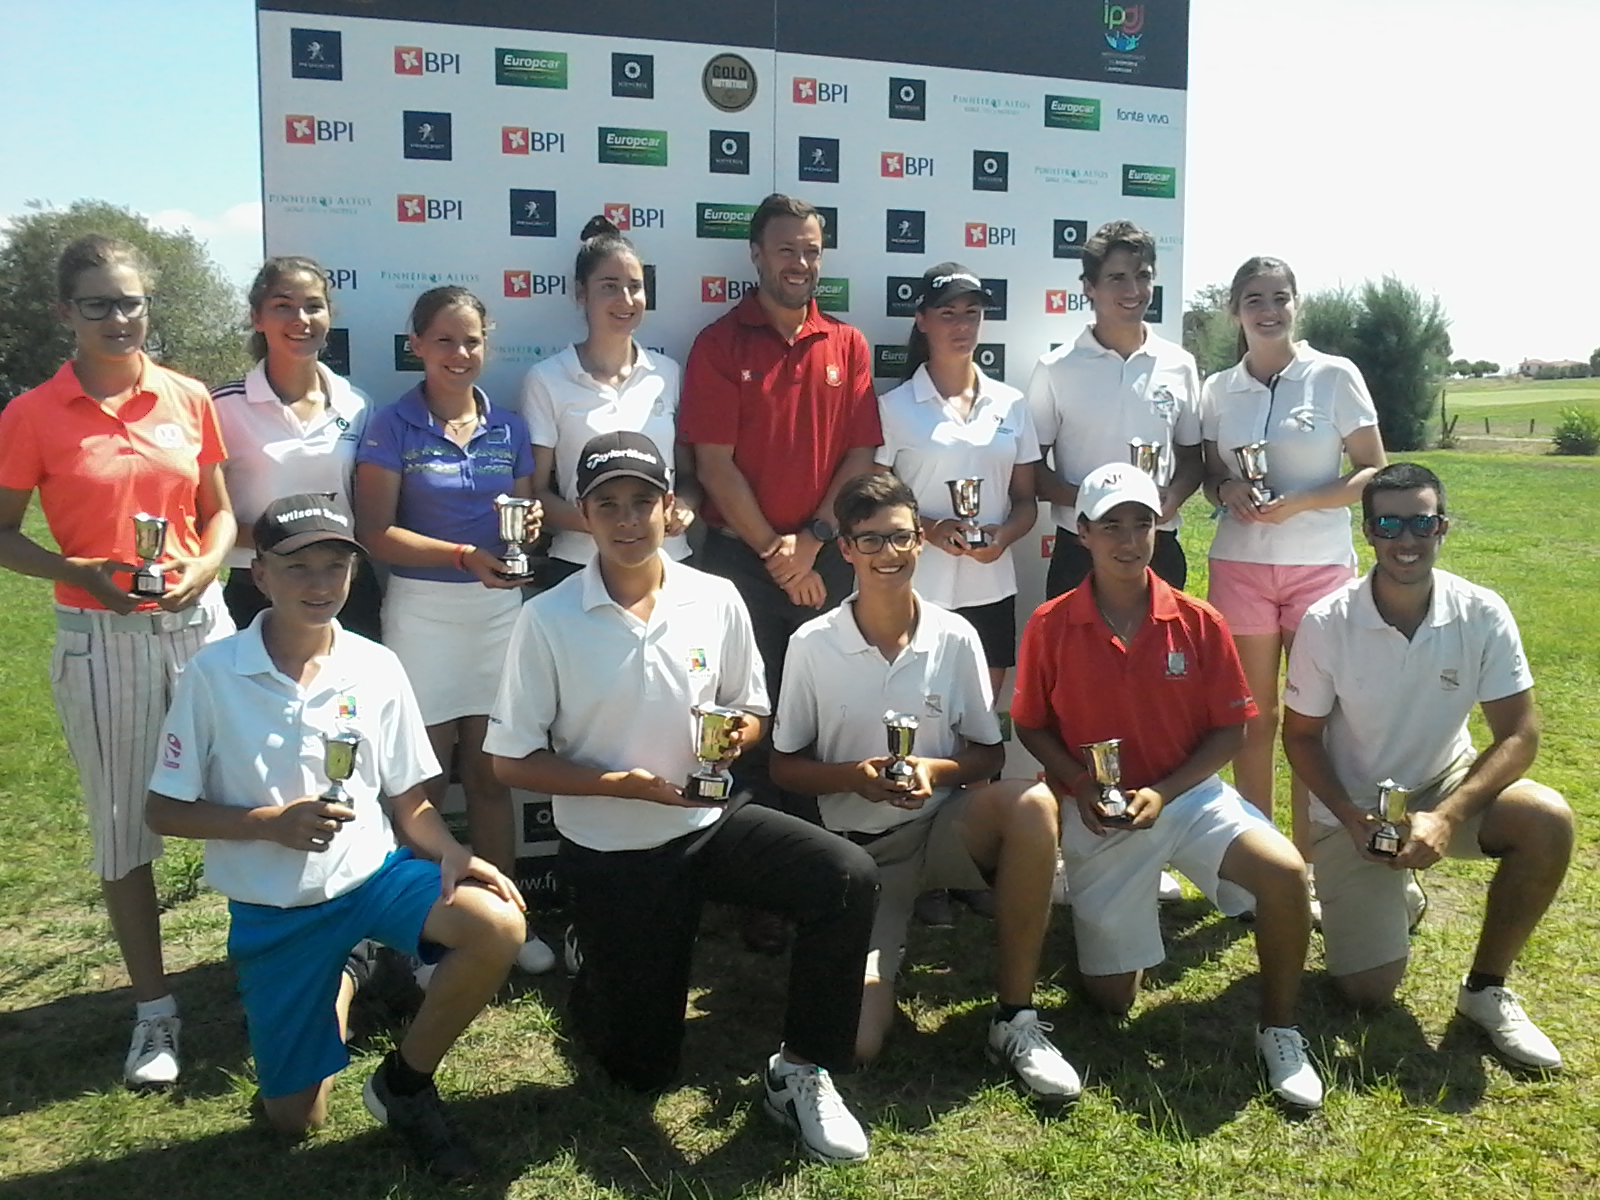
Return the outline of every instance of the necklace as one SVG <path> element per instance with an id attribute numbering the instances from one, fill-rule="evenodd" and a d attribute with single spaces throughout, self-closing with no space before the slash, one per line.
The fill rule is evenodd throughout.
<path id="1" fill-rule="evenodd" d="M 1126 646 L 1130 644 L 1134 633 L 1142 622 L 1144 614 L 1142 612 L 1136 615 L 1130 624 L 1125 629 L 1113 620 L 1103 605 L 1096 599 L 1096 605 L 1098 612 L 1116 637 Z"/>

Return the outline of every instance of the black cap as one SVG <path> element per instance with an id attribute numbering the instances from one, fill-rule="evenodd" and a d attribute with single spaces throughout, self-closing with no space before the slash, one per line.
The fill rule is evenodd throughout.
<path id="1" fill-rule="evenodd" d="M 271 502 L 253 525 L 256 551 L 286 555 L 315 544 L 332 541 L 342 543 L 358 551 L 366 549 L 354 538 L 354 521 L 347 508 L 331 493 L 289 495 Z"/>
<path id="2" fill-rule="evenodd" d="M 955 262 L 941 262 L 924 272 L 921 291 L 917 303 L 918 310 L 940 306 L 966 294 L 977 294 L 987 303 L 993 303 L 993 296 L 978 276 L 968 268 Z"/>
<path id="3" fill-rule="evenodd" d="M 576 482 L 577 499 L 581 499 L 605 482 L 618 477 L 634 477 L 645 481 L 665 492 L 670 490 L 670 477 L 662 455 L 655 443 L 644 434 L 633 431 L 619 431 L 598 435 L 586 443 L 579 457 Z"/>

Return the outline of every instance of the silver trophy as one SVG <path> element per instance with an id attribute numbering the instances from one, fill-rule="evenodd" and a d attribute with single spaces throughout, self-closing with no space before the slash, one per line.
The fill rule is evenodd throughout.
<path id="1" fill-rule="evenodd" d="M 342 805 L 350 805 L 350 799 L 342 784 L 355 773 L 356 762 L 362 739 L 358 732 L 351 730 L 342 730 L 336 734 L 324 735 L 324 772 L 330 783 L 320 797 L 323 802 Z M 353 818 L 340 818 L 345 822 Z"/>
<path id="2" fill-rule="evenodd" d="M 506 569 L 499 573 L 509 579 L 520 579 L 530 575 L 529 559 L 522 546 L 530 540 L 529 531 L 534 500 L 501 494 L 493 501 L 498 521 L 499 535 L 507 543 L 502 559 Z"/>
<path id="3" fill-rule="evenodd" d="M 1277 496 L 1265 482 L 1268 473 L 1267 442 L 1259 441 L 1235 448 L 1233 452 L 1241 474 L 1250 485 L 1254 503 L 1258 505 L 1270 504 Z"/>
<path id="4" fill-rule="evenodd" d="M 913 714 L 890 711 L 884 714 L 883 720 L 886 730 L 887 748 L 892 761 L 885 767 L 884 776 L 891 785 L 907 791 L 915 785 L 915 769 L 907 760 L 914 750 L 916 732 L 919 726 L 919 719 Z"/>
<path id="5" fill-rule="evenodd" d="M 164 568 L 156 563 L 164 555 L 169 523 L 167 518 L 141 512 L 133 516 L 135 553 L 141 562 L 132 579 L 131 595 L 154 598 L 165 594 L 166 588 Z"/>
<path id="6" fill-rule="evenodd" d="M 1404 841 L 1404 836 L 1401 827 L 1406 821 L 1409 790 L 1400 786 L 1391 779 L 1387 779 L 1377 785 L 1379 794 L 1379 813 L 1382 822 L 1369 839 L 1369 849 L 1373 854 L 1392 858 L 1397 855 Z"/>
<path id="7" fill-rule="evenodd" d="M 977 477 L 946 480 L 955 515 L 967 524 L 962 534 L 969 549 L 981 548 L 988 543 L 988 536 L 977 524 L 981 503 L 981 489 L 983 480 Z"/>
<path id="8" fill-rule="evenodd" d="M 1164 447 L 1162 443 L 1135 437 L 1129 441 L 1130 463 L 1147 474 L 1159 485 L 1163 483 L 1163 471 L 1165 463 Z"/>
<path id="9" fill-rule="evenodd" d="M 1111 821 L 1123 821 L 1127 819 L 1128 798 L 1121 788 L 1120 739 L 1109 739 L 1086 744 L 1082 748 L 1089 758 L 1091 772 L 1098 786 L 1100 795 L 1100 807 L 1103 819 Z"/>
<path id="10" fill-rule="evenodd" d="M 721 764 L 731 756 L 727 737 L 731 727 L 743 714 L 739 710 L 711 705 L 694 707 L 691 711 L 695 719 L 695 751 L 700 766 L 689 777 L 685 789 L 685 798 L 708 802 L 724 802 L 732 794 L 733 780 L 731 773 Z"/>

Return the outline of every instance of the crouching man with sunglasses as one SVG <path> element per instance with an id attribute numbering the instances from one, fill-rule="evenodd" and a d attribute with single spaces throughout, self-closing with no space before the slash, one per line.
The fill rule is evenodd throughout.
<path id="1" fill-rule="evenodd" d="M 1444 486 L 1429 469 L 1399 462 L 1379 470 L 1362 491 L 1364 531 L 1377 557 L 1371 573 L 1315 603 L 1304 619 L 1290 656 L 1283 737 L 1289 764 L 1312 790 L 1313 850 L 1328 969 L 1349 999 L 1362 1006 L 1387 1004 L 1404 976 L 1409 951 L 1404 891 L 1408 870 L 1426 870 L 1445 857 L 1498 859 L 1474 960 L 1458 994 L 1457 1013 L 1485 1030 L 1497 1052 L 1515 1065 L 1555 1070 L 1561 1053 L 1529 1019 L 1505 982 L 1511 966 L 1562 883 L 1573 844 L 1573 815 L 1559 794 L 1524 777 L 1539 744 L 1531 682 L 1516 623 L 1501 596 L 1434 567 L 1447 527 Z M 1398 854 L 1373 853 L 1379 788 L 1389 783 L 1409 790 Z M 1480 754 L 1472 747 L 1467 722 L 1474 705 L 1481 705 L 1493 742 Z"/>

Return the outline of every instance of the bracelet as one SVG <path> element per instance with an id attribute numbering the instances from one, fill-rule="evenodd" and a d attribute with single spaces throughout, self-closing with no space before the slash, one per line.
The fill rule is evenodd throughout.
<path id="1" fill-rule="evenodd" d="M 454 564 L 458 570 L 467 571 L 466 557 L 477 548 L 473 545 L 464 543 L 456 545 L 454 557 Z"/>

